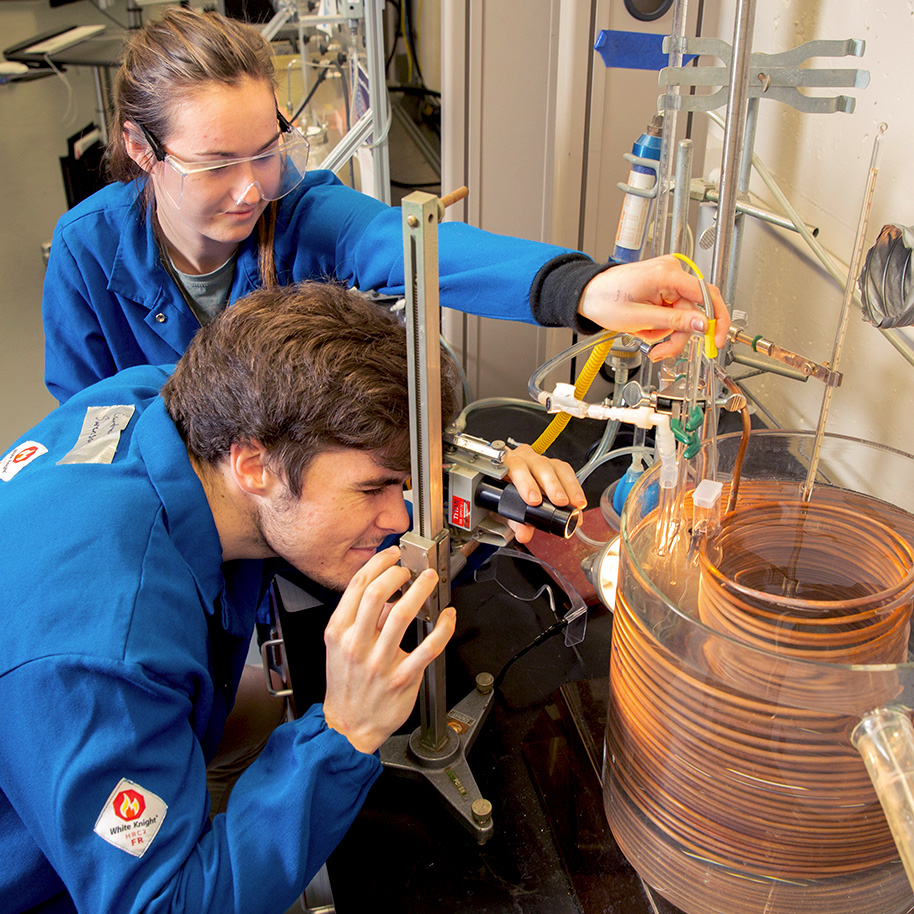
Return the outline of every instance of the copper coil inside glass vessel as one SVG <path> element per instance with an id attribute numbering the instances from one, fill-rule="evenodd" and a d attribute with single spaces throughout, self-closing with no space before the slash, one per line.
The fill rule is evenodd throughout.
<path id="1" fill-rule="evenodd" d="M 914 897 L 867 770 L 851 739 L 851 731 L 867 711 L 905 699 L 914 677 L 908 658 L 914 583 L 914 523 L 910 512 L 868 494 L 822 483 L 805 504 L 776 453 L 778 477 L 758 450 L 743 477 L 736 509 L 694 555 L 686 537 L 670 558 L 653 554 L 654 501 L 645 496 L 651 480 L 642 480 L 626 508 L 614 620 L 603 795 L 613 834 L 624 853 L 649 884 L 688 914 L 799 914 L 806 911 L 904 914 L 914 909 Z M 720 450 L 726 467 L 728 444 Z"/>

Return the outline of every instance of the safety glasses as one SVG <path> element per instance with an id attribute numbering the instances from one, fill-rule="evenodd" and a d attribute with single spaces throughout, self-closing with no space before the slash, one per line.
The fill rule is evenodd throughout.
<path id="1" fill-rule="evenodd" d="M 178 210 L 194 209 L 194 202 L 202 208 L 209 201 L 230 193 L 235 204 L 240 206 L 254 186 L 263 200 L 272 201 L 283 198 L 304 180 L 310 148 L 308 140 L 277 110 L 280 133 L 275 145 L 264 153 L 249 157 L 189 163 L 179 159 L 167 152 L 161 142 L 144 125 L 139 125 L 157 160 L 164 164 L 160 174 L 160 187 Z"/>

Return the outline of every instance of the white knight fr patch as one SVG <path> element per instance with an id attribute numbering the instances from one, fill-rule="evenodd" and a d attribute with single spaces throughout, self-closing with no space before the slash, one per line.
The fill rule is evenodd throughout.
<path id="1" fill-rule="evenodd" d="M 134 405 L 113 405 L 88 408 L 77 442 L 70 452 L 61 459 L 57 464 L 93 463 L 110 464 L 114 458 L 122 431 L 126 428 L 135 411 Z"/>
<path id="2" fill-rule="evenodd" d="M 26 441 L 0 459 L 0 479 L 7 481 L 11 480 L 17 473 L 36 458 L 48 452 L 46 447 L 34 441 Z"/>
<path id="3" fill-rule="evenodd" d="M 107 800 L 95 825 L 94 832 L 109 843 L 137 857 L 141 857 L 154 839 L 165 817 L 168 807 L 161 798 L 131 781 L 122 778 Z"/>

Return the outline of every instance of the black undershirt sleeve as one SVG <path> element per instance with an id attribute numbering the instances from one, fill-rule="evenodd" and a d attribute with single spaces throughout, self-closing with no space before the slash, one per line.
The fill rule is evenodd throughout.
<path id="1" fill-rule="evenodd" d="M 592 334 L 602 329 L 598 324 L 580 316 L 576 312 L 583 290 L 593 277 L 616 264 L 612 262 L 599 264 L 582 253 L 566 253 L 549 260 L 536 274 L 530 290 L 530 305 L 533 316 L 539 324 L 549 327 L 568 327 L 585 334 Z"/>

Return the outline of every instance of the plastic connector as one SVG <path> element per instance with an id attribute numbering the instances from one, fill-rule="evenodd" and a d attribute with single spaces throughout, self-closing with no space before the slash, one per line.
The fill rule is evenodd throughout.
<path id="1" fill-rule="evenodd" d="M 709 479 L 703 479 L 692 492 L 693 508 L 693 516 L 692 523 L 693 533 L 700 532 L 707 536 L 713 535 L 720 528 L 720 505 L 723 483 Z"/>
<path id="2" fill-rule="evenodd" d="M 663 414 L 655 414 L 654 424 L 656 428 L 655 446 L 661 465 L 659 483 L 661 488 L 673 488 L 678 484 L 679 469 L 676 459 L 676 439 L 672 431 L 669 417 Z"/>

